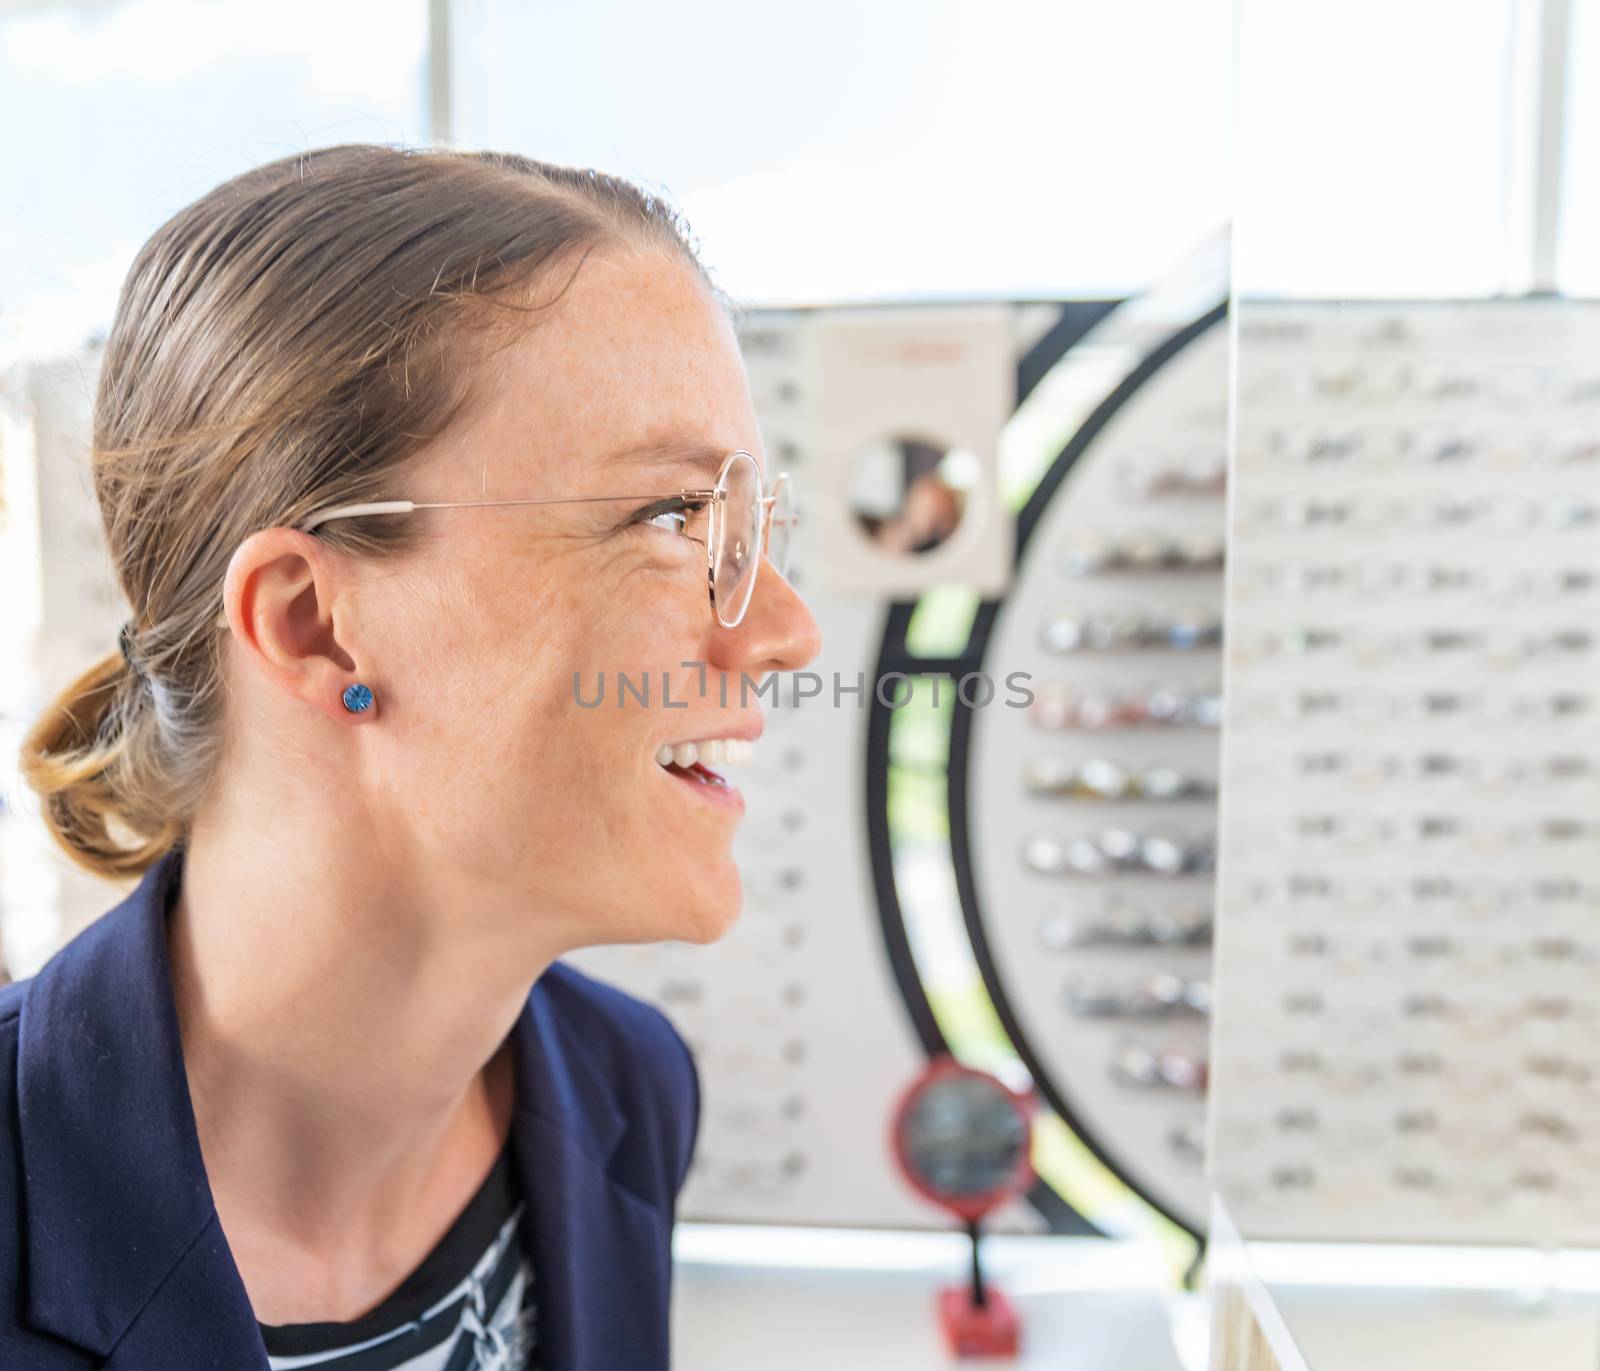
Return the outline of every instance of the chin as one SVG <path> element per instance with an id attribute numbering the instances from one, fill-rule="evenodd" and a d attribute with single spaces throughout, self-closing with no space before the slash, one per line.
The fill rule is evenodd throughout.
<path id="1" fill-rule="evenodd" d="M 703 945 L 714 943 L 726 935 L 738 920 L 742 909 L 742 889 L 737 870 L 730 863 L 731 880 L 707 882 L 696 887 L 701 898 L 681 912 L 680 916 L 674 920 L 675 929 L 663 935 L 673 940 Z"/>

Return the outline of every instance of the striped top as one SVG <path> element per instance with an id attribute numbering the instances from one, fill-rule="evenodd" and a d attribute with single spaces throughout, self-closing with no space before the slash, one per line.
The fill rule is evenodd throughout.
<path id="1" fill-rule="evenodd" d="M 259 1326 L 272 1371 L 492 1371 L 538 1371 L 534 1355 L 536 1318 L 533 1272 L 524 1237 L 525 1200 L 518 1194 L 509 1141 L 483 1185 L 421 1264 L 377 1307 L 353 1321 Z"/>

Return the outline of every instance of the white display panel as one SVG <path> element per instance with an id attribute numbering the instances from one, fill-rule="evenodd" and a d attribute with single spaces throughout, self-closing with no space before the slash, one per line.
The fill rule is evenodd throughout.
<path id="1" fill-rule="evenodd" d="M 1077 454 L 1033 527 L 1011 590 L 999 608 L 982 664 L 995 681 L 1026 671 L 1035 695 L 1032 707 L 973 709 L 967 763 L 972 879 L 993 986 L 1006 1001 L 1012 1026 L 1074 1127 L 1135 1189 L 1195 1231 L 1204 1230 L 1207 1202 L 1202 1167 L 1216 770 L 1224 514 L 1227 331 L 1219 316 L 1141 378 Z"/>
<path id="2" fill-rule="evenodd" d="M 1590 1175 L 1600 1141 L 1594 986 L 1600 821 L 1600 667 L 1594 627 L 1600 599 L 1600 305 L 1548 300 L 1413 305 L 1245 302 L 1240 310 L 1221 853 L 1211 1168 L 1243 1233 L 1263 1237 L 1593 1243 L 1600 1238 L 1600 1191 Z"/>
<path id="3" fill-rule="evenodd" d="M 1011 513 L 999 501 L 998 436 L 1016 404 L 1016 308 L 1004 305 L 978 305 L 949 309 L 936 307 L 826 311 L 814 315 L 807 328 L 813 378 L 813 447 L 819 455 L 810 503 L 816 546 L 828 549 L 812 580 L 817 591 L 844 599 L 913 597 L 936 585 L 960 585 L 981 594 L 1001 593 L 1008 584 L 1013 557 Z M 967 459 L 969 488 L 961 517 L 945 540 L 919 553 L 896 552 L 877 545 L 856 510 L 900 502 L 905 494 L 894 485 L 875 491 L 866 479 L 884 471 L 883 463 L 871 463 L 872 444 L 893 437 L 909 438 Z"/>

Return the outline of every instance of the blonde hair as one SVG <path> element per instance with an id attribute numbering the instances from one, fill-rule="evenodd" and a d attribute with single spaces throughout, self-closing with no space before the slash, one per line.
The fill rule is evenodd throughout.
<path id="1" fill-rule="evenodd" d="M 449 429 L 474 403 L 473 370 L 491 344 L 521 336 L 565 291 L 595 246 L 652 247 L 695 268 L 726 310 L 735 308 L 705 273 L 681 215 L 625 179 L 508 154 L 347 143 L 288 156 L 230 179 L 173 216 L 143 245 L 122 287 L 95 392 L 90 459 L 111 562 L 135 615 L 129 661 L 117 645 L 67 686 L 25 736 L 20 766 L 55 840 L 78 866 L 113 879 L 136 876 L 186 839 L 192 819 L 218 781 L 224 735 L 220 616 L 224 575 L 233 551 L 254 530 L 297 523 L 319 507 L 395 496 L 397 476 L 422 445 Z M 417 521 L 381 515 L 330 523 L 316 535 L 342 550 L 373 557 L 401 556 L 417 542 Z M 562 290 L 541 303 L 518 303 L 575 258 Z"/>

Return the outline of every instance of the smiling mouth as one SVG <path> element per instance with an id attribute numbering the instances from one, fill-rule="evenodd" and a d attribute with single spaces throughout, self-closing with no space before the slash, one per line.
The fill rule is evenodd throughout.
<path id="1" fill-rule="evenodd" d="M 727 738 L 659 745 L 655 760 L 663 769 L 684 779 L 707 785 L 726 787 L 730 784 L 727 779 L 706 764 L 739 764 L 749 761 L 753 753 L 753 744 L 743 739 Z"/>
<path id="2" fill-rule="evenodd" d="M 678 776 L 708 784 L 724 787 L 728 785 L 727 779 L 718 773 L 710 770 L 697 762 L 687 769 L 670 762 L 664 769 Z"/>

